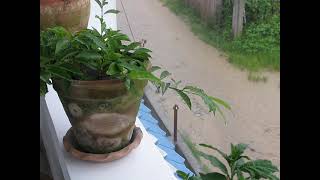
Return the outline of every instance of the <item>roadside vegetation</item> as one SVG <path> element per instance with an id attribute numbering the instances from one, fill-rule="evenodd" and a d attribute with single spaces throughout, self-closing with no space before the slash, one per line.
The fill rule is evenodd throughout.
<path id="1" fill-rule="evenodd" d="M 280 2 L 275 0 L 246 0 L 245 7 L 245 22 L 243 31 L 240 37 L 236 38 L 233 38 L 232 33 L 232 0 L 223 0 L 223 5 L 221 12 L 221 19 L 214 24 L 206 23 L 201 19 L 200 14 L 194 8 L 187 6 L 183 0 L 161 0 L 169 9 L 184 20 L 188 24 L 195 35 L 205 42 L 225 52 L 228 58 L 229 62 L 242 69 L 250 72 L 269 71 L 280 71 L 280 65 Z"/>

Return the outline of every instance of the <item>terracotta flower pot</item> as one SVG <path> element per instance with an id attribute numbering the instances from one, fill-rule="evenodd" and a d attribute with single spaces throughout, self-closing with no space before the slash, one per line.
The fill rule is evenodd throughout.
<path id="1" fill-rule="evenodd" d="M 86 81 L 74 81 L 54 80 L 53 85 L 54 89 L 57 91 L 72 126 L 72 132 L 80 148 L 85 152 L 100 154 L 116 151 L 123 148 L 128 145 L 132 135 L 138 110 L 142 96 L 138 96 L 127 90 L 123 82 L 119 80 L 108 80 Z M 138 91 L 142 94 L 147 81 L 135 81 Z"/>
<path id="2" fill-rule="evenodd" d="M 62 26 L 70 31 L 75 32 L 87 28 L 88 23 L 90 14 L 90 0 L 40 0 L 40 28 L 41 30 L 45 29 L 49 27 L 58 26 Z"/>

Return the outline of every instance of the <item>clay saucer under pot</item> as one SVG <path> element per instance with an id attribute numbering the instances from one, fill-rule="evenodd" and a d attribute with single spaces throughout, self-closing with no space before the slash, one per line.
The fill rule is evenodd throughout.
<path id="1" fill-rule="evenodd" d="M 96 154 L 84 152 L 80 151 L 77 147 L 76 141 L 74 139 L 73 134 L 70 127 L 63 139 L 64 148 L 74 157 L 81 160 L 96 162 L 109 162 L 120 159 L 125 156 L 127 155 L 140 144 L 141 140 L 142 140 L 143 134 L 140 128 L 139 127 L 135 127 L 132 136 L 131 140 L 129 144 L 129 145 L 117 151 L 104 154 Z"/>

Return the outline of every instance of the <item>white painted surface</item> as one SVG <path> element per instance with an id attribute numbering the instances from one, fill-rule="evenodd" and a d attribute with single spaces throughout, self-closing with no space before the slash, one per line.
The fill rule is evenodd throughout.
<path id="1" fill-rule="evenodd" d="M 67 131 L 71 126 L 69 121 L 57 94 L 51 86 L 47 86 L 49 91 L 46 95 L 45 98 L 51 118 L 40 118 L 41 132 L 43 138 L 44 136 L 46 149 L 50 148 L 48 155 L 50 166 L 59 166 L 63 175 L 53 175 L 56 180 L 64 179 L 69 180 L 120 180 L 176 180 L 172 170 L 157 147 L 154 143 L 154 139 L 150 137 L 138 118 L 137 117 L 136 125 L 141 128 L 144 135 L 140 145 L 124 158 L 113 162 L 105 163 L 95 163 L 78 160 L 74 158 L 64 150 L 63 144 L 62 140 Z M 99 29 L 99 22 L 94 19 L 94 16 L 100 12 L 98 5 L 92 0 L 91 3 L 91 13 L 89 23 L 89 27 L 94 27 Z M 106 18 L 108 26 L 116 30 L 116 15 L 108 15 Z M 116 5 L 116 0 L 109 0 L 109 8 L 115 9 Z M 55 169 L 60 169 L 56 167 L 52 167 Z"/>
<path id="2" fill-rule="evenodd" d="M 155 144 L 158 140 L 154 135 L 150 134 L 149 133 L 150 138 L 151 138 L 153 143 Z"/>
<path id="3" fill-rule="evenodd" d="M 40 131 L 44 146 L 45 146 L 47 156 L 50 167 L 51 173 L 54 179 L 55 180 L 70 180 L 69 174 L 68 174 L 66 166 L 62 152 L 60 149 L 59 141 L 54 126 L 53 122 L 51 118 L 50 113 L 47 106 L 46 101 L 44 97 L 40 97 Z"/>

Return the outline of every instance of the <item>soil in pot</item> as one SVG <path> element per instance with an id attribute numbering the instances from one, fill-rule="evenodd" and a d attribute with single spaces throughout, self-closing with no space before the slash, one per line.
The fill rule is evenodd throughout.
<path id="1" fill-rule="evenodd" d="M 143 92 L 143 89 L 147 82 L 145 81 L 136 81 L 135 83 L 140 95 L 134 94 L 127 90 L 123 82 L 119 80 L 108 80 L 86 81 L 76 81 L 54 80 L 53 85 L 54 89 L 57 91 L 66 113 L 72 126 L 72 132 L 78 144 L 83 152 L 99 154 L 113 152 L 123 148 L 129 144 L 135 126 L 135 122 Z"/>

